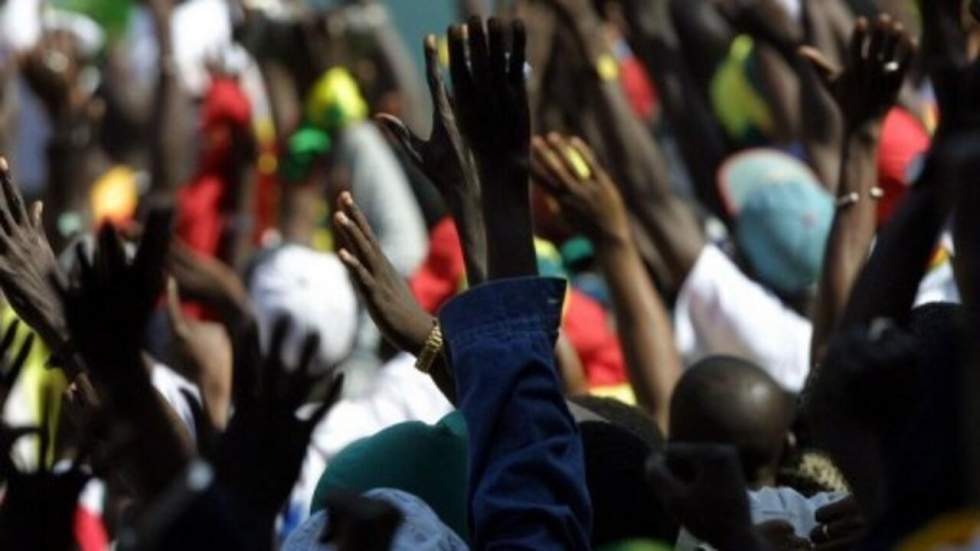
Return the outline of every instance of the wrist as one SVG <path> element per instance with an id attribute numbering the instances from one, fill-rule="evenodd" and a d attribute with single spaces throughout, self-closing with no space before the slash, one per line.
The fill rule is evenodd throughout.
<path id="1" fill-rule="evenodd" d="M 853 146 L 876 147 L 879 141 L 884 120 L 880 117 L 876 117 L 872 119 L 855 123 L 848 123 L 845 133 L 848 145 Z"/>

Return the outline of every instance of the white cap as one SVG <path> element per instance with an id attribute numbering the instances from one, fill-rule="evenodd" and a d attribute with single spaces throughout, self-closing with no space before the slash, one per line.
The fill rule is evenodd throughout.
<path id="1" fill-rule="evenodd" d="M 292 319 L 291 330 L 284 344 L 284 360 L 293 364 L 298 360 L 302 344 L 308 334 L 315 333 L 320 337 L 320 348 L 317 362 L 323 367 L 335 365 L 346 358 L 352 349 L 357 326 L 357 299 L 345 269 L 337 257 L 332 254 L 318 252 L 303 246 L 289 244 L 282 247 L 260 261 L 253 272 L 250 284 L 250 293 L 256 312 L 264 348 L 268 346 L 273 326 L 280 317 L 287 315 Z"/>

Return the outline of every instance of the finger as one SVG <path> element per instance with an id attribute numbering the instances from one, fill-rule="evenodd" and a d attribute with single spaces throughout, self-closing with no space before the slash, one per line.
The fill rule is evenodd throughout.
<path id="1" fill-rule="evenodd" d="M 151 301 L 156 299 L 163 285 L 163 267 L 172 236 L 172 225 L 175 211 L 169 206 L 157 206 L 151 209 L 133 265 L 135 271 L 143 277 L 144 290 Z"/>
<path id="2" fill-rule="evenodd" d="M 78 268 L 79 280 L 82 286 L 90 288 L 95 285 L 95 273 L 83 242 L 76 243 L 75 251 L 76 263 Z M 52 279 L 57 281 L 57 274 L 52 274 Z"/>
<path id="3" fill-rule="evenodd" d="M 881 50 L 881 62 L 886 63 L 893 61 L 900 61 L 897 57 L 898 49 L 904 35 L 904 25 L 900 22 L 892 22 L 886 30 Z"/>
<path id="4" fill-rule="evenodd" d="M 508 72 L 506 48 L 506 42 L 505 29 L 503 24 L 498 18 L 491 18 L 488 22 L 487 29 L 489 40 L 489 58 L 490 76 L 493 82 L 498 83 L 504 82 Z"/>
<path id="5" fill-rule="evenodd" d="M 269 343 L 269 347 L 266 356 L 275 362 L 279 363 L 282 359 L 282 350 L 291 328 L 291 318 L 287 315 L 282 315 L 275 320 Z"/>
<path id="6" fill-rule="evenodd" d="M 321 422 L 326 415 L 339 400 L 342 392 L 344 380 L 343 374 L 335 376 L 333 380 L 326 396 L 322 403 L 318 405 L 306 422 L 306 426 L 310 430 Z"/>
<path id="7" fill-rule="evenodd" d="M 99 273 L 104 275 L 121 273 L 126 268 L 126 261 L 124 248 L 113 226 L 109 223 L 105 223 L 100 230 L 98 236 L 98 247 L 96 253 L 96 263 Z"/>
<path id="8" fill-rule="evenodd" d="M 450 72 L 453 83 L 454 93 L 459 97 L 472 97 L 474 90 L 474 85 L 472 76 L 470 72 L 467 54 L 467 50 L 464 27 L 460 25 L 456 25 L 449 28 L 448 33 L 450 64 Z"/>
<path id="9" fill-rule="evenodd" d="M 849 49 L 850 65 L 854 67 L 862 66 L 865 55 L 865 49 L 867 40 L 868 28 L 868 20 L 861 16 L 856 22 L 852 34 Z"/>
<path id="10" fill-rule="evenodd" d="M 539 155 L 539 159 L 546 167 L 548 171 L 561 188 L 563 192 L 568 193 L 572 192 L 577 184 L 577 179 L 567 169 L 559 149 L 555 147 L 554 143 L 550 139 L 546 141 L 540 141 L 536 150 Z"/>
<path id="11" fill-rule="evenodd" d="M 343 234 L 353 253 L 361 263 L 373 273 L 376 267 L 376 253 L 370 241 L 350 218 L 347 214 L 341 211 L 336 213 L 334 217 L 335 225 Z"/>
<path id="12" fill-rule="evenodd" d="M 443 117 L 452 113 L 452 107 L 439 65 L 437 40 L 435 36 L 431 34 L 426 36 L 424 43 L 424 53 L 427 81 L 436 116 Z"/>
<path id="13" fill-rule="evenodd" d="M 512 23 L 512 33 L 511 48 L 509 62 L 509 75 L 512 86 L 523 86 L 525 78 L 524 72 L 526 57 L 526 30 L 523 21 L 516 19 Z"/>
<path id="14" fill-rule="evenodd" d="M 12 204 L 7 195 L 6 188 L 10 179 L 9 166 L 5 158 L 0 157 L 0 187 L 4 188 L 0 202 L 0 229 L 5 234 L 9 235 L 13 230 L 15 223 L 12 214 Z"/>
<path id="15" fill-rule="evenodd" d="M 539 184 L 549 195 L 556 197 L 566 193 L 561 184 L 557 183 L 556 179 L 552 177 L 550 170 L 544 163 L 541 153 L 532 145 L 532 154 L 530 160 L 531 173 L 535 182 Z"/>
<path id="16" fill-rule="evenodd" d="M 319 335 L 315 333 L 311 333 L 304 339 L 301 351 L 299 362 L 296 368 L 298 372 L 307 374 L 320 349 L 320 339 Z"/>
<path id="17" fill-rule="evenodd" d="M 8 163 L 6 158 L 0 157 L 0 184 L 3 188 L 3 193 L 12 218 L 15 223 L 20 224 L 28 219 L 22 197 L 13 182 Z"/>
<path id="18" fill-rule="evenodd" d="M 567 171 L 571 174 L 576 177 L 576 183 L 580 184 L 592 179 L 593 175 L 590 167 L 586 161 L 571 144 L 568 139 L 556 133 L 550 133 L 548 139 L 556 151 L 560 153 L 560 157 Z"/>
<path id="19" fill-rule="evenodd" d="M 803 46 L 798 49 L 798 55 L 806 61 L 816 72 L 824 88 L 829 92 L 833 93 L 833 84 L 840 75 L 840 69 L 829 60 L 817 49 L 809 46 Z"/>
<path id="20" fill-rule="evenodd" d="M 579 154 L 586 163 L 593 174 L 600 178 L 608 178 L 605 168 L 598 160 L 594 152 L 583 139 L 573 135 L 568 141 L 569 145 Z"/>
<path id="21" fill-rule="evenodd" d="M 426 143 L 411 132 L 400 119 L 392 115 L 382 113 L 375 115 L 375 120 L 387 136 L 398 145 L 401 150 L 408 156 L 417 167 L 422 168 L 422 157 L 421 152 Z"/>
<path id="22" fill-rule="evenodd" d="M 359 260 L 346 249 L 340 249 L 338 254 L 342 262 L 355 281 L 362 290 L 370 289 L 374 284 L 374 278 Z"/>
<path id="23" fill-rule="evenodd" d="M 42 228 L 43 219 L 43 215 L 44 205 L 42 201 L 36 201 L 32 204 L 31 211 L 31 222 L 36 229 Z"/>
<path id="24" fill-rule="evenodd" d="M 888 37 L 888 33 L 891 28 L 891 17 L 885 14 L 881 14 L 878 18 L 871 30 L 871 36 L 868 42 L 868 50 L 865 58 L 873 63 L 878 64 L 884 60 L 884 49 L 885 43 Z"/>
<path id="25" fill-rule="evenodd" d="M 482 20 L 479 16 L 473 16 L 468 19 L 466 26 L 468 35 L 467 40 L 470 58 L 470 63 L 474 84 L 477 88 L 488 85 L 491 79 L 490 60 L 487 42 L 486 32 Z"/>

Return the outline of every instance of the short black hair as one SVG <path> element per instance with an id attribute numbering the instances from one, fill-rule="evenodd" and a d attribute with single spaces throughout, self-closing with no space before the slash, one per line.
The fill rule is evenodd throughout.
<path id="1" fill-rule="evenodd" d="M 788 434 L 794 418 L 795 399 L 761 368 L 745 360 L 729 356 L 713 356 L 700 361 L 686 371 L 675 388 L 670 407 L 670 438 L 677 441 L 722 443 L 733 445 L 737 448 L 749 484 L 758 483 L 759 473 L 766 468 L 775 470 L 784 452 Z"/>
<path id="2" fill-rule="evenodd" d="M 569 401 L 592 412 L 613 424 L 632 432 L 654 450 L 663 449 L 665 438 L 661 430 L 652 417 L 638 407 L 632 406 L 613 398 L 588 395 L 576 395 L 568 398 Z"/>

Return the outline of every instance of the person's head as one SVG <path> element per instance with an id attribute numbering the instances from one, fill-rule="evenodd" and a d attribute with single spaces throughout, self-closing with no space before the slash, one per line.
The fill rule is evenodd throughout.
<path id="1" fill-rule="evenodd" d="M 638 437 L 648 446 L 654 449 L 659 449 L 663 447 L 665 439 L 660 429 L 653 418 L 641 409 L 613 398 L 588 395 L 576 395 L 568 398 L 569 401 L 593 413 L 601 419 L 628 431 Z"/>
<path id="2" fill-rule="evenodd" d="M 468 539 L 466 488 L 468 459 L 468 434 L 465 420 L 459 411 L 447 415 L 436 426 L 416 421 L 399 423 L 349 445 L 333 458 L 318 482 L 312 501 L 311 512 L 315 513 L 327 507 L 330 498 L 339 494 L 362 493 L 375 488 L 391 488 L 410 493 L 428 504 L 440 519 L 463 539 Z"/>
<path id="3" fill-rule="evenodd" d="M 755 149 L 742 152 L 728 159 L 718 172 L 718 185 L 727 209 L 735 220 L 735 236 L 739 252 L 746 260 L 751 273 L 759 280 L 784 298 L 795 299 L 807 295 L 815 286 L 821 270 L 826 241 L 834 214 L 834 202 L 811 169 L 795 158 L 774 149 Z"/>
<path id="4" fill-rule="evenodd" d="M 248 280 L 249 293 L 253 303 L 263 343 L 267 343 L 275 323 L 283 316 L 288 316 L 293 325 L 285 344 L 285 359 L 292 364 L 298 360 L 304 339 L 312 333 L 319 337 L 319 350 L 315 361 L 318 369 L 330 368 L 345 360 L 353 348 L 357 326 L 357 297 L 344 267 L 335 255 L 315 251 L 305 246 L 288 244 L 260 255 L 251 270 Z"/>
<path id="5" fill-rule="evenodd" d="M 671 441 L 701 443 L 719 443 L 732 445 L 737 448 L 747 481 L 752 485 L 772 483 L 785 450 L 794 416 L 794 398 L 760 368 L 746 361 L 733 357 L 717 356 L 704 359 L 686 371 L 676 386 L 671 400 L 669 433 Z"/>

